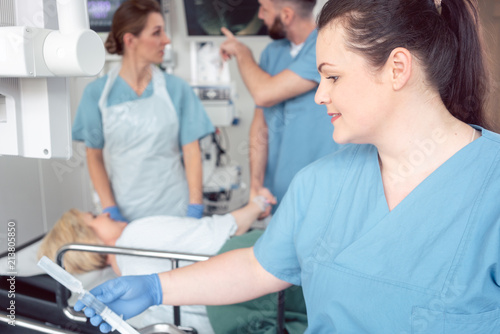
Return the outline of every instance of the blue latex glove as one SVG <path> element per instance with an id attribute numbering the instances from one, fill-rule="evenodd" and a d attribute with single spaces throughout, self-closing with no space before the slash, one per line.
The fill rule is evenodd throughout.
<path id="1" fill-rule="evenodd" d="M 187 215 L 188 217 L 197 218 L 202 218 L 204 209 L 204 205 L 202 204 L 189 204 L 188 207 L 187 211 Z"/>
<path id="2" fill-rule="evenodd" d="M 107 208 L 103 209 L 103 213 L 109 213 L 111 218 L 117 221 L 127 222 L 128 224 L 128 220 L 127 220 L 122 216 L 118 207 L 116 206 L 111 206 L 109 207 L 105 207 Z"/>
<path id="3" fill-rule="evenodd" d="M 150 274 L 152 275 L 130 276 L 123 276 L 106 282 L 96 287 L 90 291 L 95 297 L 107 305 L 113 311 L 119 315 L 123 315 L 124 320 L 128 319 L 141 313 L 151 306 L 157 305 L 161 304 L 163 295 L 161 285 L 158 274 Z M 98 326 L 102 333 L 107 333 L 111 330 L 111 326 L 103 321 L 102 317 L 96 314 L 94 309 L 87 307 L 78 299 L 74 307 L 75 311 L 80 311 L 85 308 L 84 313 L 89 318 L 92 325 Z"/>

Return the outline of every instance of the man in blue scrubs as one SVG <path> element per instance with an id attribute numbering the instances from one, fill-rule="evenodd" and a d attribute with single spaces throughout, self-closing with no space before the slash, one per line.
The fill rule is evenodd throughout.
<path id="1" fill-rule="evenodd" d="M 270 37 L 274 39 L 261 54 L 260 65 L 256 63 L 249 48 L 237 40 L 227 29 L 223 28 L 223 32 L 228 38 L 221 46 L 221 53 L 225 59 L 236 58 L 241 75 L 257 106 L 255 112 L 250 132 L 251 193 L 255 194 L 263 187 L 268 188 L 276 197 L 279 204 L 295 174 L 306 165 L 335 150 L 339 146 L 331 140 L 332 128 L 325 107 L 314 103 L 314 96 L 320 77 L 316 68 L 316 40 L 317 34 L 313 11 L 316 0 L 259 0 L 260 6 L 259 17 L 268 27 Z"/>

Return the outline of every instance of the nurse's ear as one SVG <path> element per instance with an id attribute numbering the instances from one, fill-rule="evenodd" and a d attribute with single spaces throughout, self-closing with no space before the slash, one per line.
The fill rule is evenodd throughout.
<path id="1" fill-rule="evenodd" d="M 398 47 L 393 50 L 390 55 L 385 65 L 388 74 L 392 85 L 393 89 L 397 91 L 402 89 L 408 82 L 411 76 L 412 70 L 412 56 L 410 52 L 405 48 Z"/>
<path id="2" fill-rule="evenodd" d="M 130 49 L 134 46 L 136 38 L 136 36 L 129 32 L 128 32 L 124 34 L 123 39 L 124 50 Z"/>

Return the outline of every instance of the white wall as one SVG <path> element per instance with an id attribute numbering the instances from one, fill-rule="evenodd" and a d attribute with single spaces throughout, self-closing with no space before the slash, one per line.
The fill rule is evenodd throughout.
<path id="1" fill-rule="evenodd" d="M 60 160 L 44 160 L 4 156 L 0 157 L 0 253 L 6 250 L 6 239 L 7 223 L 11 220 L 16 221 L 16 243 L 20 245 L 35 238 L 48 230 L 65 210 L 75 207 L 84 210 L 91 210 L 91 201 L 84 185 L 88 183 L 88 178 L 81 154 L 74 148 L 75 152 L 74 156 L 70 161 Z"/>

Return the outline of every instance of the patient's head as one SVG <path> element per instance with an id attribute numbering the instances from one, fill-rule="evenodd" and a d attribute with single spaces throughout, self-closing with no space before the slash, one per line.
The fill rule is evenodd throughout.
<path id="1" fill-rule="evenodd" d="M 52 229 L 44 238 L 38 252 L 39 259 L 44 255 L 55 261 L 57 251 L 65 244 L 72 243 L 103 244 L 103 242 L 88 223 L 87 214 L 79 211 L 75 209 L 71 209 L 62 216 L 56 223 Z M 69 251 L 64 256 L 64 266 L 67 271 L 73 273 L 81 273 L 103 268 L 107 266 L 107 255 L 90 252 L 85 252 Z"/>

